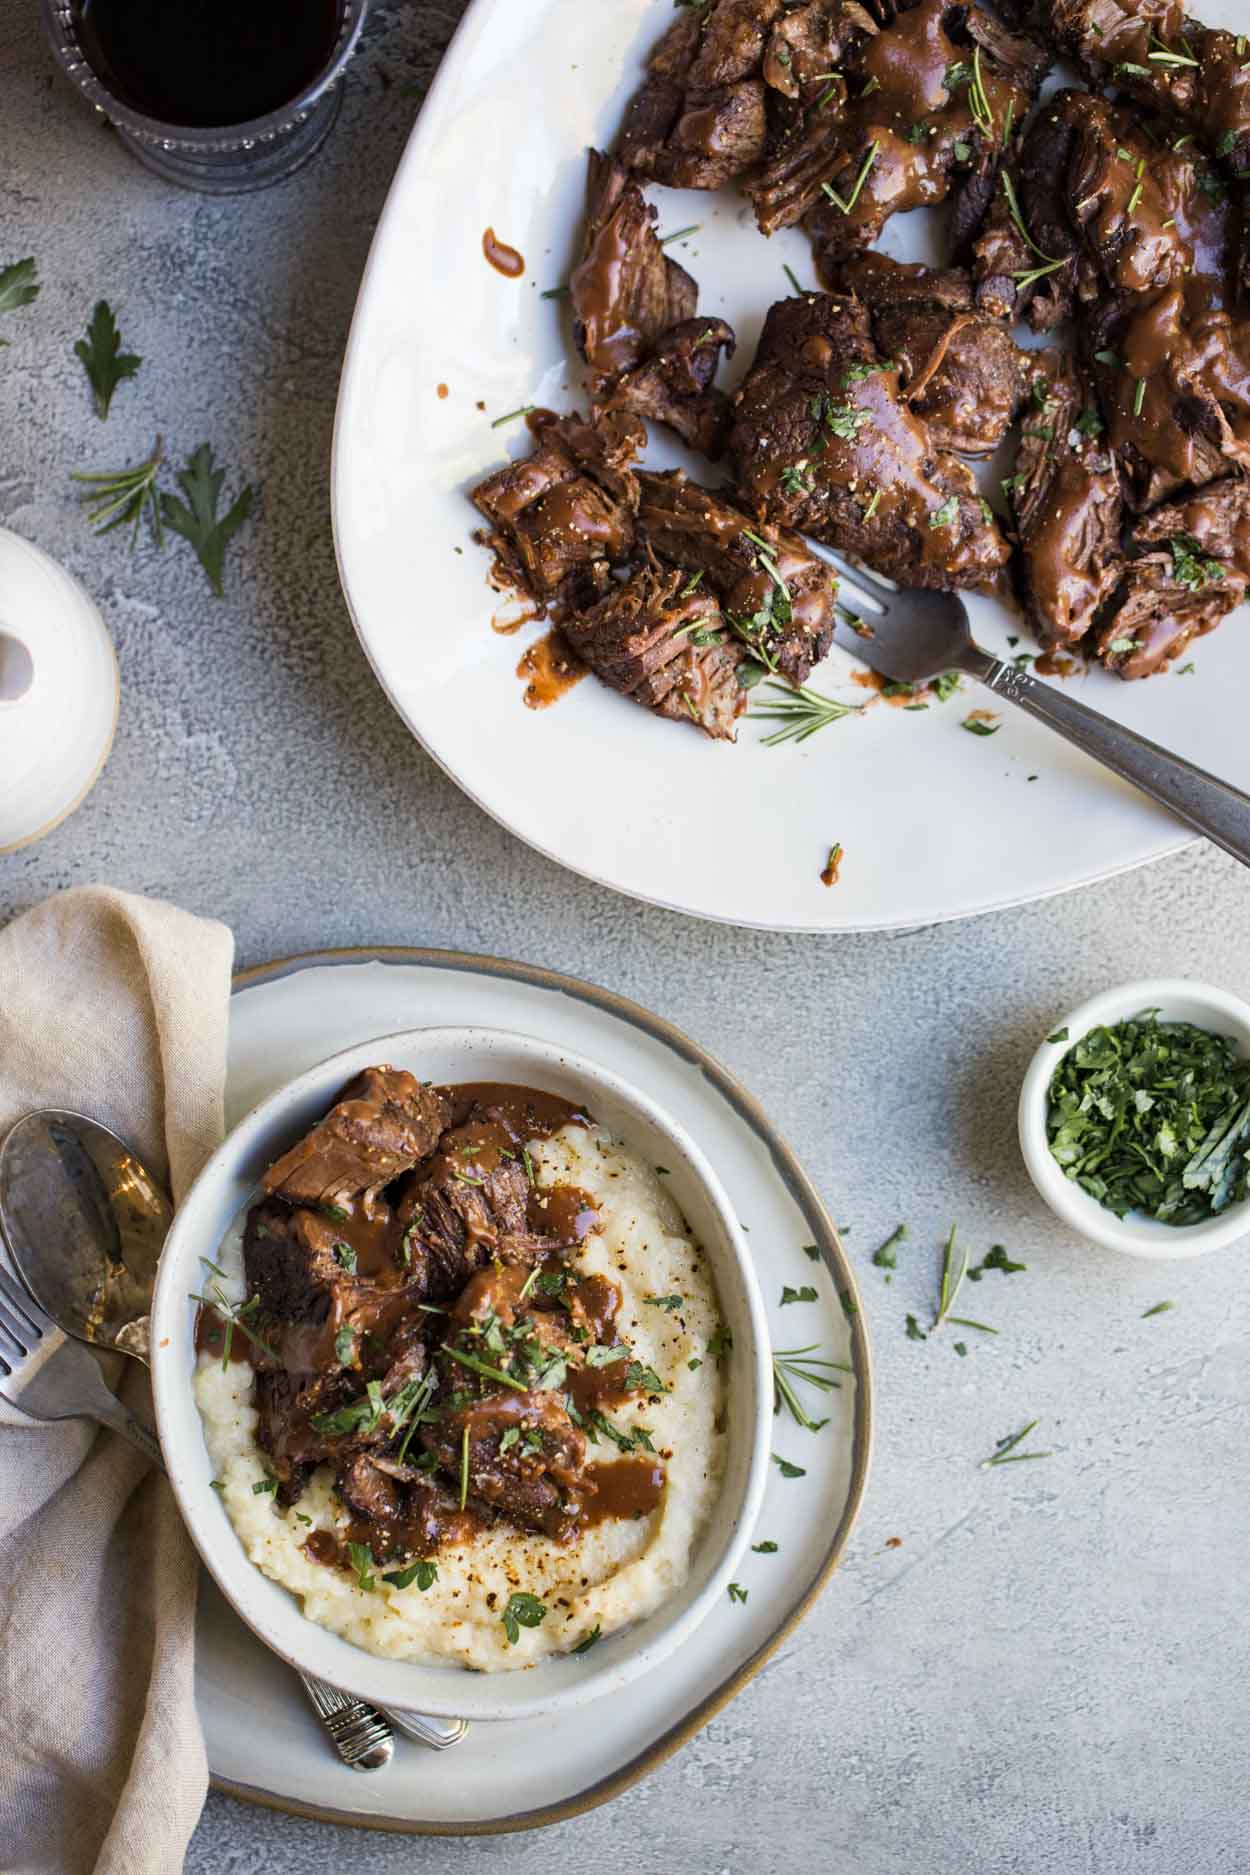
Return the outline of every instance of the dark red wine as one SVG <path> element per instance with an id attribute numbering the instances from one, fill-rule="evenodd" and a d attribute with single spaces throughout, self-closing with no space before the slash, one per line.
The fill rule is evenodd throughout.
<path id="1" fill-rule="evenodd" d="M 80 40 L 88 62 L 120 101 L 154 119 L 189 127 L 225 127 L 268 115 L 297 97 L 331 60 L 342 16 L 342 0 L 80 0 Z"/>

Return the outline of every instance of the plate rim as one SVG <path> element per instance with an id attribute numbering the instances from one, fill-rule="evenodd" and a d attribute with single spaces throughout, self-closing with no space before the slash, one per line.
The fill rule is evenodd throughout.
<path id="1" fill-rule="evenodd" d="M 427 1837 L 494 1836 L 538 1829 L 583 1815 L 621 1794 L 667 1760 L 700 1731 L 754 1679 L 823 1593 L 839 1564 L 862 1503 L 870 1466 L 873 1424 L 873 1386 L 871 1358 L 858 1283 L 831 1216 L 795 1152 L 748 1089 L 712 1055 L 677 1026 L 618 993 L 578 977 L 515 960 L 442 948 L 391 945 L 329 948 L 287 955 L 234 972 L 230 996 L 316 968 L 376 963 L 480 974 L 558 993 L 625 1021 L 700 1070 L 766 1147 L 775 1170 L 805 1217 L 838 1290 L 849 1297 L 851 1352 L 856 1384 L 852 1416 L 850 1473 L 845 1504 L 817 1572 L 768 1638 L 690 1711 L 619 1768 L 559 1802 L 481 1822 L 451 1824 L 349 1812 L 285 1797 L 257 1786 L 210 1773 L 209 1787 L 237 1799 L 291 1815 L 387 1833 Z"/>
<path id="2" fill-rule="evenodd" d="M 421 156 L 434 131 L 435 110 L 444 88 L 450 87 L 471 39 L 498 0 L 471 0 L 446 46 L 389 185 L 361 276 L 343 353 L 332 431 L 330 462 L 331 530 L 339 585 L 358 643 L 384 695 L 418 745 L 472 804 L 513 837 L 566 872 L 635 902 L 731 928 L 833 937 L 914 930 L 1036 903 L 1107 880 L 1182 852 L 1202 839 L 1178 821 L 1170 834 L 1161 830 L 1151 850 L 1018 895 L 994 896 L 990 887 L 979 901 L 954 908 L 923 909 L 905 917 L 854 919 L 834 925 L 749 918 L 679 904 L 619 883 L 565 857 L 512 822 L 504 808 L 488 804 L 427 740 L 379 665 L 362 624 L 349 579 L 340 518 L 342 469 L 348 407 L 354 404 L 364 305 L 392 225 L 398 218 L 396 204 L 398 184 L 410 167 L 419 167 Z"/>

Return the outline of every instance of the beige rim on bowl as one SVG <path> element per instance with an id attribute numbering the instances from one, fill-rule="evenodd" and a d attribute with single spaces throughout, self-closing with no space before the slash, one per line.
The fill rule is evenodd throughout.
<path id="1" fill-rule="evenodd" d="M 1094 1028 L 1113 1025 L 1149 1010 L 1157 1010 L 1161 1021 L 1185 1022 L 1235 1039 L 1243 1055 L 1250 1056 L 1250 1005 L 1229 992 L 1210 985 L 1179 978 L 1139 980 L 1105 992 L 1086 1001 L 1056 1026 L 1065 1037 L 1059 1042 L 1044 1041 L 1037 1050 L 1023 1080 L 1018 1107 L 1018 1129 L 1022 1155 L 1036 1190 L 1056 1216 L 1082 1237 L 1107 1248 L 1144 1259 L 1160 1261 L 1192 1258 L 1225 1246 L 1250 1233 L 1250 1200 L 1241 1201 L 1211 1219 L 1192 1225 L 1173 1226 L 1132 1212 L 1122 1220 L 1068 1178 L 1049 1150 L 1047 1130 L 1048 1092 L 1052 1077 L 1066 1051 Z"/>
<path id="2" fill-rule="evenodd" d="M 477 1823 L 451 1825 L 407 1817 L 365 1816 L 291 1798 L 228 1778 L 213 1776 L 214 1787 L 244 1800 L 286 1813 L 402 1834 L 443 1836 L 500 1834 L 544 1826 L 584 1814 L 628 1789 L 687 1743 L 752 1680 L 801 1621 L 827 1585 L 842 1555 L 866 1488 L 872 1437 L 872 1372 L 867 1338 L 856 1278 L 830 1216 L 792 1148 L 774 1128 L 762 1107 L 721 1064 L 679 1029 L 627 999 L 576 978 L 503 959 L 439 950 L 397 946 L 330 950 L 295 955 L 239 972 L 233 986 L 238 992 L 318 967 L 348 967 L 368 963 L 462 973 L 516 982 L 580 1001 L 638 1030 L 695 1067 L 767 1149 L 779 1179 L 803 1213 L 813 1243 L 849 1304 L 851 1357 L 855 1372 L 851 1470 L 845 1502 L 818 1569 L 765 1642 L 701 1701 L 626 1764 L 567 1799 L 518 1814 Z"/>

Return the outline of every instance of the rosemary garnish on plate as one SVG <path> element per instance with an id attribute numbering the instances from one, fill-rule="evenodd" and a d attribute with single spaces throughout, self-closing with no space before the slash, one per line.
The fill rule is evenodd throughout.
<path id="1" fill-rule="evenodd" d="M 764 746 L 777 746 L 788 741 L 802 742 L 821 729 L 849 715 L 861 713 L 863 706 L 847 704 L 824 695 L 807 686 L 792 687 L 771 681 L 766 688 L 776 694 L 776 700 L 749 712 L 750 717 L 776 722 L 779 726 L 762 739 Z"/>
<path id="2" fill-rule="evenodd" d="M 774 1351 L 772 1358 L 775 1398 L 774 1411 L 779 1412 L 783 1403 L 797 1423 L 808 1431 L 816 1431 L 828 1423 L 827 1419 L 812 1420 L 806 1411 L 795 1389 L 795 1381 L 809 1384 L 826 1393 L 840 1387 L 840 1381 L 833 1377 L 835 1373 L 852 1373 L 853 1369 L 847 1364 L 824 1357 L 817 1352 L 817 1344 L 809 1344 L 803 1347 Z"/>

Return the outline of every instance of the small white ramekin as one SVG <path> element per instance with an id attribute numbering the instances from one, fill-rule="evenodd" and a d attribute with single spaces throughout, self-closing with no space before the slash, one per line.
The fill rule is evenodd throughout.
<path id="1" fill-rule="evenodd" d="M 1231 993 L 1203 983 L 1182 979 L 1154 979 L 1132 982 L 1093 997 L 1053 1026 L 1051 1033 L 1068 1030 L 1064 1041 L 1042 1041 L 1023 1080 L 1018 1109 L 1019 1140 L 1025 1163 L 1037 1191 L 1057 1217 L 1084 1238 L 1105 1247 L 1145 1259 L 1160 1261 L 1194 1257 L 1225 1246 L 1250 1233 L 1250 1200 L 1240 1201 L 1210 1220 L 1177 1227 L 1132 1212 L 1121 1220 L 1068 1178 L 1050 1153 L 1046 1128 L 1049 1083 L 1064 1053 L 1093 1027 L 1110 1026 L 1153 1008 L 1162 1021 L 1183 1021 L 1234 1040 L 1241 1055 L 1250 1055 L 1250 1005 Z"/>
<path id="2" fill-rule="evenodd" d="M 693 1138 L 646 1094 L 598 1065 L 543 1040 L 508 1032 L 465 1027 L 407 1031 L 358 1044 L 318 1065 L 266 1098 L 237 1125 L 204 1168 L 179 1207 L 162 1254 L 151 1320 L 152 1374 L 158 1428 L 171 1484 L 193 1541 L 226 1598 L 261 1640 L 293 1665 L 378 1706 L 474 1720 L 521 1719 L 615 1693 L 652 1671 L 720 1603 L 758 1517 L 768 1468 L 773 1406 L 768 1329 L 750 1252 L 719 1178 Z M 433 1081 L 507 1081 L 535 1086 L 585 1104 L 596 1119 L 652 1163 L 668 1167 L 667 1185 L 703 1248 L 716 1283 L 724 1323 L 733 1336 L 728 1372 L 726 1469 L 717 1501 L 694 1553 L 688 1578 L 656 1612 L 604 1640 L 583 1658 L 555 1657 L 521 1671 L 475 1674 L 455 1665 L 420 1665 L 368 1653 L 305 1617 L 297 1600 L 249 1561 L 211 1484 L 212 1471 L 192 1390 L 195 1306 L 188 1293 L 200 1288 L 201 1257 L 213 1257 L 233 1219 L 254 1192 L 262 1169 L 316 1122 L 353 1075 L 375 1062 L 386 1062 Z"/>

